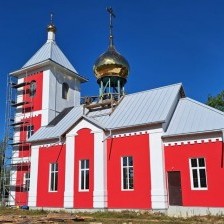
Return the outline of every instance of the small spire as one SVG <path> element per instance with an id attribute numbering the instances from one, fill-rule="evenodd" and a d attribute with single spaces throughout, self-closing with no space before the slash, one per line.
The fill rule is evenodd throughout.
<path id="1" fill-rule="evenodd" d="M 53 22 L 53 13 L 51 13 L 50 16 L 50 23 L 47 27 L 48 35 L 48 41 L 54 41 L 55 39 L 56 28 Z"/>
<path id="2" fill-rule="evenodd" d="M 113 35 L 112 30 L 113 26 L 112 21 L 112 17 L 115 18 L 115 13 L 114 15 L 112 7 L 107 7 L 106 9 L 109 14 L 110 24 L 109 28 L 110 32 L 109 41 L 109 46 L 112 47 L 114 46 L 113 39 Z"/>
<path id="3" fill-rule="evenodd" d="M 50 18 L 51 24 L 53 24 L 53 13 L 51 13 L 50 16 L 51 20 Z"/>

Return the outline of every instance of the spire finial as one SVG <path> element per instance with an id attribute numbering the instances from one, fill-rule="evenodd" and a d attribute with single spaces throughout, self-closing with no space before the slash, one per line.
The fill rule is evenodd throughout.
<path id="1" fill-rule="evenodd" d="M 56 28 L 53 22 L 53 15 L 55 14 L 51 13 L 50 16 L 50 23 L 47 28 L 48 34 L 48 41 L 54 41 L 55 40 L 55 36 Z"/>
<path id="2" fill-rule="evenodd" d="M 112 17 L 115 18 L 115 15 L 113 11 L 112 7 L 107 7 L 106 9 L 109 14 L 110 24 L 109 28 L 110 30 L 109 43 L 110 47 L 113 47 L 114 43 L 113 42 L 113 35 L 112 30 L 113 26 L 112 21 Z"/>
<path id="3" fill-rule="evenodd" d="M 50 24 L 53 24 L 53 17 L 54 15 L 51 11 L 50 18 Z"/>

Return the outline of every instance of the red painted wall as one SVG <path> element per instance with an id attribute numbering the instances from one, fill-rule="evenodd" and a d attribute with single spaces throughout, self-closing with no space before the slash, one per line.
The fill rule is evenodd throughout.
<path id="1" fill-rule="evenodd" d="M 149 144 L 149 138 L 148 134 L 139 135 L 126 137 L 112 138 L 107 141 L 107 149 L 108 167 L 107 176 L 108 184 L 107 182 L 108 194 L 108 208 L 121 208 L 146 209 L 151 208 L 151 200 L 150 167 Z M 125 156 L 132 156 L 134 165 L 134 190 L 130 191 L 121 191 L 121 157 Z"/>
<path id="2" fill-rule="evenodd" d="M 24 166 L 18 165 L 16 168 L 17 172 L 16 177 L 16 187 L 15 192 L 16 190 L 15 199 L 15 205 L 17 206 L 27 205 L 28 203 L 28 192 L 26 191 L 24 191 L 24 174 L 28 172 L 29 172 L 29 166 Z"/>
<path id="3" fill-rule="evenodd" d="M 42 108 L 42 101 L 43 83 L 43 71 L 36 73 L 31 75 L 24 78 L 24 81 L 27 82 L 36 81 L 36 94 L 34 97 L 30 97 L 29 94 L 29 85 L 26 85 L 24 88 L 23 101 L 27 101 L 31 103 L 24 105 L 24 112 L 27 112 L 41 110 Z"/>
<path id="4" fill-rule="evenodd" d="M 44 147 L 40 148 L 39 155 L 38 168 L 37 199 L 37 207 L 63 207 L 64 201 L 64 196 L 65 174 L 65 145 L 56 145 L 58 146 Z M 49 171 L 50 163 L 54 163 L 57 161 L 58 163 L 58 191 L 56 192 L 49 192 Z"/>
<path id="5" fill-rule="evenodd" d="M 93 188 L 94 180 L 93 182 L 94 161 L 94 135 L 92 134 L 90 129 L 85 128 L 80 130 L 76 133 L 78 134 L 75 138 L 75 169 L 74 190 L 74 208 L 93 208 Z M 89 160 L 89 191 L 85 192 L 79 191 L 79 161 L 82 160 L 87 160 L 85 159 Z"/>
<path id="6" fill-rule="evenodd" d="M 23 183 L 24 173 L 29 172 L 29 165 L 25 165 L 27 166 L 16 166 L 15 168 L 17 172 L 16 177 L 16 182 L 15 197 L 15 201 L 16 205 L 26 205 L 28 201 L 28 193 L 23 191 L 22 185 Z M 25 143 L 21 145 L 19 145 L 19 150 L 18 157 L 20 158 L 25 157 L 29 157 L 31 154 L 30 145 L 29 143 Z M 22 121 L 26 121 L 26 120 L 34 125 L 34 131 L 38 130 L 40 128 L 41 124 L 41 115 L 36 116 L 31 118 L 25 119 Z M 21 142 L 26 140 L 27 136 L 27 134 L 26 127 L 21 127 L 20 130 L 20 140 Z"/>
<path id="7" fill-rule="evenodd" d="M 27 125 L 33 125 L 34 127 L 34 134 L 41 126 L 41 115 L 39 115 L 34 117 L 23 119 L 21 120 L 23 121 L 27 121 Z M 19 148 L 19 157 L 26 157 L 30 156 L 30 152 L 31 152 L 30 148 L 29 143 L 18 146 L 20 147 Z M 27 126 L 25 125 L 20 127 L 20 141 L 26 141 L 27 139 Z"/>
<path id="8" fill-rule="evenodd" d="M 222 142 L 215 142 L 203 143 L 199 144 L 199 143 L 176 146 L 165 146 L 165 161 L 166 171 L 180 171 L 181 173 L 182 198 L 183 202 L 183 206 L 216 206 L 214 207 L 224 206 L 224 179 L 223 156 Z M 205 158 L 206 166 L 207 178 L 207 182 L 208 190 L 191 190 L 190 174 L 189 161 L 190 158 L 198 158 L 201 157 Z"/>

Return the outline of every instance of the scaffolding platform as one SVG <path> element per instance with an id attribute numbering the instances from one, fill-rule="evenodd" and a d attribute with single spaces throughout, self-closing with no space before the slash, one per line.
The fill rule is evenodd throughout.
<path id="1" fill-rule="evenodd" d="M 11 106 L 14 107 L 22 106 L 30 103 L 29 101 L 25 101 L 17 103 L 15 101 L 11 101 Z"/>
<path id="2" fill-rule="evenodd" d="M 18 126 L 30 123 L 26 121 L 21 121 L 19 122 L 11 123 L 10 126 Z"/>
<path id="3" fill-rule="evenodd" d="M 25 82 L 17 84 L 15 83 L 10 83 L 12 88 L 16 88 L 15 89 L 23 87 L 30 84 L 30 82 Z"/>

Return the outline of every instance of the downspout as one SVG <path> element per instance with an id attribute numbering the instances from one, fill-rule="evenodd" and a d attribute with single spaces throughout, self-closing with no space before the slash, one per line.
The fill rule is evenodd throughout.
<path id="1" fill-rule="evenodd" d="M 224 129 L 222 129 L 222 145 L 221 158 L 221 168 L 224 168 Z"/>

